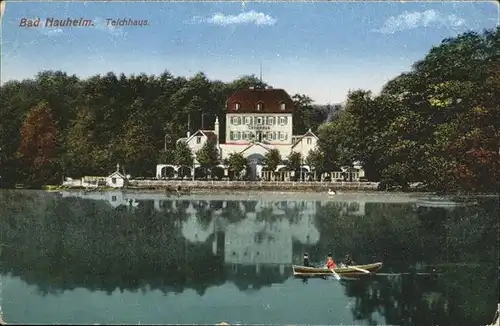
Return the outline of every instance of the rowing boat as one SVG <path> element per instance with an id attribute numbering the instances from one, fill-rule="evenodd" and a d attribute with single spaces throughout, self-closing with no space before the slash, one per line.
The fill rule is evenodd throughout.
<path id="1" fill-rule="evenodd" d="M 362 271 L 363 269 L 371 273 L 369 274 L 375 273 L 380 270 L 383 264 L 380 262 L 370 264 L 362 265 L 358 265 L 343 267 L 338 267 L 333 270 L 340 276 L 352 277 L 355 276 L 367 275 Z M 309 267 L 296 265 L 292 265 L 294 274 L 296 276 L 329 276 L 333 274 L 331 270 L 325 267 Z"/>

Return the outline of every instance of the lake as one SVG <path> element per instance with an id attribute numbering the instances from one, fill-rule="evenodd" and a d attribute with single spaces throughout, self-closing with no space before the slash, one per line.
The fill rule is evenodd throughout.
<path id="1" fill-rule="evenodd" d="M 25 191 L 0 191 L 0 237 L 2 244 L 0 267 L 2 290 L 0 297 L 5 321 L 9 323 L 143 323 L 169 324 L 182 323 L 305 324 L 479 325 L 491 322 L 498 302 L 498 199 L 476 198 L 467 202 L 429 201 L 411 195 L 343 194 L 330 197 L 320 194 L 245 194 L 196 195 L 177 197 L 151 193 L 111 192 L 96 193 Z M 291 265 L 300 264 L 306 251 L 314 263 L 321 264 L 330 251 L 338 261 L 348 252 L 357 263 L 384 262 L 380 274 L 349 280 L 294 278 Z"/>

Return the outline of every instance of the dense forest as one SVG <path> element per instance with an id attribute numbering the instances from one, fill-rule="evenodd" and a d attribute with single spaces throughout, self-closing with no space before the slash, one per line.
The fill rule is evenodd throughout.
<path id="1" fill-rule="evenodd" d="M 500 76 L 500 41 L 498 28 L 480 33 L 469 32 L 443 41 L 406 72 L 389 81 L 377 96 L 366 90 L 354 90 L 349 93 L 344 106 L 318 106 L 305 94 L 292 95 L 298 110 L 294 120 L 294 134 L 300 134 L 311 128 L 320 137 L 320 147 L 306 159 L 319 173 L 361 161 L 369 179 L 406 188 L 410 182 L 423 182 L 431 189 L 447 191 L 472 191 L 491 192 L 497 190 L 499 172 Z M 39 72 L 35 79 L 8 82 L 1 86 L 0 111 L 0 173 L 4 184 L 24 183 L 34 185 L 59 183 L 64 176 L 105 175 L 112 171 L 117 163 L 121 163 L 132 176 L 153 176 L 155 164 L 177 158 L 176 140 L 186 135 L 189 116 L 191 132 L 200 128 L 212 128 L 216 115 L 221 123 L 221 131 L 225 131 L 224 110 L 226 98 L 239 88 L 253 86 L 267 86 L 254 76 L 245 76 L 229 83 L 210 79 L 201 72 L 190 78 L 174 76 L 167 71 L 157 77 L 143 74 L 128 76 L 109 73 L 84 79 L 58 71 Z"/>
<path id="2" fill-rule="evenodd" d="M 33 80 L 11 81 L 2 86 L 2 97 L 0 101 L 0 144 L 1 174 L 4 180 L 34 184 L 59 182 L 63 176 L 108 175 L 119 162 L 127 168 L 127 172 L 134 176 L 154 176 L 156 163 L 169 162 L 176 147 L 176 140 L 187 135 L 188 119 L 191 132 L 201 128 L 212 129 L 217 115 L 221 123 L 221 132 L 225 131 L 224 111 L 226 99 L 237 90 L 255 85 L 269 86 L 254 76 L 244 76 L 230 83 L 209 80 L 202 72 L 190 78 L 174 77 L 168 71 L 158 76 L 149 76 L 142 74 L 135 76 L 116 75 L 110 72 L 103 76 L 98 75 L 85 80 L 57 71 L 43 71 Z M 326 120 L 333 106 L 314 106 L 311 99 L 304 95 L 297 94 L 292 96 L 299 110 L 298 116 L 294 121 L 294 132 L 303 133 L 309 128 L 315 129 Z"/>

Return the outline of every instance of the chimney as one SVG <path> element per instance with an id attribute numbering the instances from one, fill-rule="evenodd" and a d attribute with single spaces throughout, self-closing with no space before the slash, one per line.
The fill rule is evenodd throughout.
<path id="1" fill-rule="evenodd" d="M 219 121 L 217 116 L 216 116 L 214 128 L 214 132 L 217 138 L 216 141 L 218 145 L 219 143 Z"/>
<path id="2" fill-rule="evenodd" d="M 190 131 L 187 131 L 187 138 L 191 137 L 190 136 Z"/>

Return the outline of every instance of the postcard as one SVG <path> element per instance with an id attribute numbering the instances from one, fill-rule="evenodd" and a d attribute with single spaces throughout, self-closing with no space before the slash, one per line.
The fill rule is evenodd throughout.
<path id="1" fill-rule="evenodd" d="M 498 181 L 500 177 L 500 46 L 499 7 L 497 2 L 318 2 L 196 1 L 176 2 L 144 1 L 6 1 L 1 1 L 0 196 L 0 323 L 318 324 L 488 324 L 497 309 L 498 237 Z"/>

